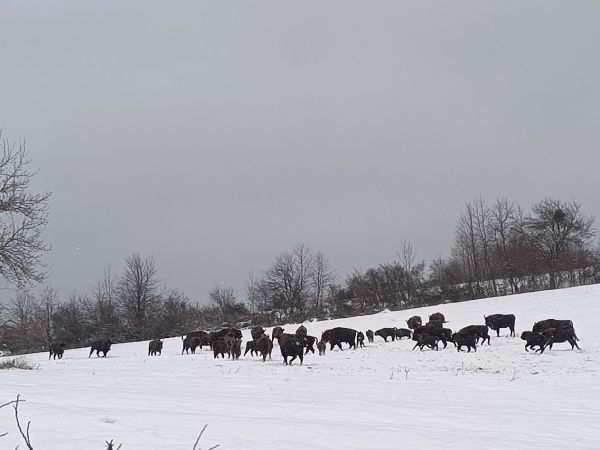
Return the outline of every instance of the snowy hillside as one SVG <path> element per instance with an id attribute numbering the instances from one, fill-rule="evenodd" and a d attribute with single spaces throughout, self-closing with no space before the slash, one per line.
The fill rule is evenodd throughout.
<path id="1" fill-rule="evenodd" d="M 413 341 L 384 342 L 380 337 L 363 349 L 327 351 L 327 356 L 307 355 L 302 366 L 284 367 L 276 344 L 271 361 L 247 356 L 237 361 L 214 359 L 210 350 L 201 350 L 195 355 L 181 355 L 181 338 L 166 339 L 162 357 L 147 357 L 147 342 L 114 345 L 106 358 L 88 358 L 89 349 L 66 350 L 63 360 L 48 360 L 47 353 L 27 356 L 40 365 L 39 371 L 0 370 L 0 404 L 14 399 L 18 393 L 26 402 L 20 408 L 21 421 L 31 420 L 31 440 L 35 450 L 71 450 L 104 449 L 106 439 L 123 444 L 122 450 L 191 450 L 201 428 L 209 424 L 199 444 L 203 450 L 217 444 L 224 449 L 375 449 L 426 448 L 463 449 L 600 448 L 600 342 L 597 324 L 600 318 L 600 285 L 521 295 L 306 324 L 310 335 L 318 336 L 325 329 L 341 325 L 361 330 L 406 326 L 405 319 L 415 314 L 424 316 L 440 310 L 454 330 L 470 324 L 483 324 L 483 314 L 515 313 L 517 338 L 509 338 L 507 329 L 475 353 L 457 353 L 453 346 L 441 351 L 412 351 Z M 583 350 L 573 352 L 568 344 L 558 344 L 542 355 L 524 352 L 520 332 L 530 328 L 535 321 L 548 318 L 572 319 Z M 12 448 L 21 443 L 15 427 L 13 410 L 5 407 L 0 410 L 0 433 L 10 433 L 0 440 L 0 448 Z M 285 331 L 294 332 L 298 325 L 288 325 Z M 244 341 L 249 339 L 249 330 L 244 330 Z"/>

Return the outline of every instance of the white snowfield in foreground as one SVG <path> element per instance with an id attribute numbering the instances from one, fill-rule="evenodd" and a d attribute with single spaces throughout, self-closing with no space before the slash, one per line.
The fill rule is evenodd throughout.
<path id="1" fill-rule="evenodd" d="M 181 355 L 181 338 L 166 339 L 161 357 L 147 357 L 147 342 L 114 345 L 106 358 L 88 358 L 89 349 L 66 350 L 63 360 L 49 360 L 46 353 L 27 356 L 40 365 L 39 371 L 0 370 L 0 404 L 14 399 L 18 393 L 26 402 L 19 407 L 21 422 L 31 421 L 31 442 L 35 450 L 69 450 L 106 449 L 105 440 L 122 443 L 121 450 L 191 450 L 203 425 L 209 424 L 198 446 L 204 450 L 219 443 L 222 449 L 463 449 L 600 448 L 600 329 L 600 285 L 512 296 L 321 322 L 305 323 L 310 335 L 320 336 L 322 330 L 342 325 L 363 331 L 385 327 L 406 327 L 406 318 L 441 311 L 454 331 L 471 324 L 483 324 L 483 314 L 515 313 L 517 337 L 511 339 L 507 328 L 475 353 L 458 353 L 452 344 L 440 352 L 412 350 L 414 342 L 405 340 L 385 343 L 378 337 L 364 349 L 327 351 L 327 356 L 307 355 L 303 365 L 284 366 L 276 344 L 272 360 L 244 356 L 238 361 L 214 359 L 210 350 L 198 350 L 196 355 Z M 543 354 L 526 353 L 519 333 L 532 328 L 533 322 L 547 318 L 572 319 L 582 351 L 571 351 L 569 343 L 558 344 Z M 0 433 L 10 433 L 0 440 L 1 449 L 25 448 L 16 430 L 12 407 L 0 409 Z M 299 325 L 287 325 L 284 331 L 293 333 Z M 248 330 L 244 330 L 244 341 L 250 339 Z"/>

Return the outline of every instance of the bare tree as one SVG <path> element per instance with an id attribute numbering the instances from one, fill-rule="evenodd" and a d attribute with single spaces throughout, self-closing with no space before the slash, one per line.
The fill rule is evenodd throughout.
<path id="1" fill-rule="evenodd" d="M 49 201 L 51 194 L 47 192 L 39 194 L 30 192 L 30 184 L 36 173 L 28 169 L 31 163 L 26 150 L 26 146 L 24 141 L 17 143 L 3 139 L 0 131 L 0 274 L 7 282 L 22 285 L 43 280 L 45 276 L 45 268 L 41 259 L 43 255 L 49 251 L 50 247 L 44 243 L 42 235 L 48 220 Z"/>
<path id="2" fill-rule="evenodd" d="M 125 270 L 117 282 L 116 289 L 122 313 L 132 332 L 132 337 L 136 339 L 146 339 L 149 330 L 150 320 L 158 310 L 161 300 L 160 284 L 157 275 L 156 263 L 153 257 L 142 258 L 139 254 L 133 254 L 125 259 Z"/>
<path id="3" fill-rule="evenodd" d="M 39 317 L 39 321 L 45 337 L 47 348 L 49 348 L 53 339 L 53 317 L 58 301 L 58 294 L 56 290 L 49 286 L 45 286 L 41 293 L 37 311 Z"/>
<path id="4" fill-rule="evenodd" d="M 327 287 L 336 282 L 336 276 L 335 271 L 321 251 L 319 251 L 314 255 L 313 268 L 313 273 L 312 280 L 315 306 L 317 311 L 321 312 L 323 308 L 323 304 L 327 293 Z"/>
<path id="5" fill-rule="evenodd" d="M 229 314 L 237 303 L 237 294 L 234 288 L 230 286 L 226 286 L 222 284 L 217 284 L 209 291 L 209 298 L 211 302 L 217 309 L 220 315 L 220 320 L 227 320 Z"/>
<path id="6" fill-rule="evenodd" d="M 559 275 L 561 259 L 570 251 L 590 246 L 595 233 L 593 226 L 594 218 L 583 215 L 580 204 L 574 201 L 568 202 L 547 198 L 535 204 L 532 209 L 532 214 L 525 218 L 524 229 L 529 241 L 546 264 L 550 275 L 550 289 L 559 288 Z"/>

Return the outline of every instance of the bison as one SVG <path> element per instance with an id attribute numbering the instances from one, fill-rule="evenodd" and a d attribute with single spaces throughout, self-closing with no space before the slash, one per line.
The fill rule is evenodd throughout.
<path id="1" fill-rule="evenodd" d="M 459 330 L 459 333 L 463 333 L 470 334 L 477 337 L 477 341 L 481 338 L 481 345 L 483 345 L 487 339 L 488 345 L 490 345 L 490 337 L 488 331 L 488 325 L 470 325 Z"/>
<path id="2" fill-rule="evenodd" d="M 315 353 L 314 346 L 317 341 L 317 338 L 313 336 L 306 336 L 302 337 L 297 335 L 297 337 L 299 337 L 305 348 L 305 355 L 306 353 L 307 355 L 310 350 L 313 354 Z"/>
<path id="3" fill-rule="evenodd" d="M 298 357 L 300 361 L 301 366 L 303 362 L 303 347 L 301 339 L 295 335 L 283 333 L 279 335 L 278 339 L 281 353 L 284 359 L 285 365 L 291 365 L 293 361 Z M 288 358 L 291 358 L 289 362 L 288 363 Z"/>
<path id="4" fill-rule="evenodd" d="M 536 351 L 540 351 L 543 353 L 545 346 L 549 341 L 549 337 L 545 336 L 539 332 L 525 331 L 521 334 L 521 339 L 526 341 L 525 349 L 528 353 L 528 347 Z M 536 350 L 533 348 L 537 346 L 539 348 Z"/>
<path id="5" fill-rule="evenodd" d="M 406 321 L 407 323 L 408 328 L 413 330 L 417 328 L 418 327 L 422 326 L 422 320 L 420 316 L 413 316 Z"/>
<path id="6" fill-rule="evenodd" d="M 245 353 L 244 351 L 244 355 L 245 357 L 248 352 L 250 352 L 252 357 L 256 351 L 257 355 L 259 353 L 256 347 L 257 341 L 253 340 L 250 340 L 246 342 Z"/>
<path id="7" fill-rule="evenodd" d="M 251 334 L 253 341 L 255 341 L 260 338 L 260 336 L 264 334 L 265 332 L 265 330 L 260 326 L 256 326 L 251 329 Z"/>
<path id="8" fill-rule="evenodd" d="M 356 349 L 356 345 L 355 341 L 357 332 L 356 330 L 342 327 L 337 327 L 332 329 L 326 330 L 322 333 L 321 341 L 325 341 L 330 343 L 330 350 L 333 350 L 334 346 L 338 346 L 341 351 L 342 349 L 341 343 L 348 343 L 350 347 Z"/>
<path id="9" fill-rule="evenodd" d="M 241 339 L 236 338 L 231 341 L 230 348 L 230 354 L 233 360 L 238 360 L 241 354 Z"/>
<path id="10" fill-rule="evenodd" d="M 281 327 L 278 326 L 273 329 L 272 336 L 273 341 L 279 338 L 279 337 L 282 333 L 283 335 L 284 329 Z"/>
<path id="11" fill-rule="evenodd" d="M 364 332 L 358 332 L 356 337 L 359 348 L 365 347 L 364 341 L 365 337 L 363 333 Z"/>
<path id="12" fill-rule="evenodd" d="M 212 346 L 214 358 L 218 358 L 219 353 L 223 359 L 226 352 L 231 357 L 232 344 L 236 339 L 230 336 L 225 336 L 227 337 L 215 339 Z"/>
<path id="13" fill-rule="evenodd" d="M 196 349 L 201 343 L 201 338 L 195 336 L 189 337 L 191 336 L 187 336 L 183 341 L 183 346 L 181 354 L 185 351 L 188 355 L 190 350 L 192 354 L 195 354 Z"/>
<path id="14" fill-rule="evenodd" d="M 103 357 L 106 357 L 106 355 L 111 348 L 111 346 L 113 342 L 109 339 L 105 339 L 103 340 L 99 340 L 92 342 L 91 347 L 91 349 L 88 357 L 91 357 L 92 354 L 95 350 L 97 355 L 99 358 L 101 352 L 103 353 Z"/>
<path id="15" fill-rule="evenodd" d="M 443 328 L 426 324 L 425 326 L 418 327 L 414 330 L 412 338 L 414 341 L 418 341 L 417 336 L 420 335 L 424 335 L 435 336 L 439 340 L 443 342 L 445 349 L 447 346 L 447 342 L 451 341 L 452 331 L 447 328 Z"/>
<path id="16" fill-rule="evenodd" d="M 397 329 L 393 328 L 382 328 L 376 331 L 375 330 L 375 335 L 383 338 L 386 343 L 388 339 L 386 338 L 391 337 L 392 341 L 394 341 L 396 337 L 395 330 Z"/>
<path id="17" fill-rule="evenodd" d="M 437 346 L 438 337 L 425 334 L 417 334 L 413 338 L 416 342 L 415 347 L 414 345 L 413 350 L 419 347 L 421 351 L 426 346 L 433 350 L 438 350 L 438 344 Z"/>
<path id="18" fill-rule="evenodd" d="M 573 351 L 575 347 L 580 350 L 579 346 L 577 344 L 577 340 L 573 329 L 555 329 L 551 328 L 546 330 L 543 334 L 548 337 L 548 341 L 546 345 L 551 351 L 553 343 L 558 343 L 569 342 L 571 345 Z"/>
<path id="19" fill-rule="evenodd" d="M 576 334 L 571 320 L 565 320 L 547 319 L 542 321 L 536 322 L 533 327 L 532 331 L 541 333 L 547 329 L 552 328 L 558 330 L 572 330 L 576 340 L 579 340 Z"/>
<path id="20" fill-rule="evenodd" d="M 511 337 L 515 337 L 515 315 L 511 314 L 492 314 L 494 315 L 484 316 L 486 326 L 493 330 L 497 331 L 497 337 L 499 337 L 500 329 L 503 328 L 509 328 Z"/>
<path id="21" fill-rule="evenodd" d="M 456 347 L 458 352 L 460 352 L 462 347 L 465 345 L 470 353 L 472 347 L 473 351 L 477 351 L 477 336 L 464 332 L 460 332 L 452 334 L 452 340 Z"/>
<path id="22" fill-rule="evenodd" d="M 307 328 L 302 325 L 300 325 L 296 331 L 295 334 L 297 337 L 303 338 L 307 336 Z"/>
<path id="23" fill-rule="evenodd" d="M 236 328 L 228 327 L 229 328 L 224 328 L 219 331 L 214 333 L 213 338 L 214 339 L 222 339 L 228 336 L 237 339 L 242 339 L 242 331 Z"/>
<path id="24" fill-rule="evenodd" d="M 366 335 L 369 343 L 373 343 L 374 338 L 374 334 L 372 330 L 370 330 L 370 329 L 366 331 Z"/>
<path id="25" fill-rule="evenodd" d="M 159 339 L 154 339 L 148 343 L 148 356 L 162 355 L 161 354 L 163 346 L 163 342 Z"/>
<path id="26" fill-rule="evenodd" d="M 437 312 L 432 314 L 429 316 L 429 321 L 440 321 L 441 323 L 445 323 L 446 321 L 444 315 L 441 313 Z"/>
<path id="27" fill-rule="evenodd" d="M 443 326 L 444 322 L 440 320 L 430 320 L 423 326 L 428 326 L 434 328 L 443 328 Z"/>
<path id="28" fill-rule="evenodd" d="M 273 344 L 271 340 L 268 335 L 264 334 L 257 339 L 256 344 L 256 351 L 261 353 L 264 363 L 268 354 L 269 358 L 271 360 L 271 355 Z"/>
<path id="29" fill-rule="evenodd" d="M 55 360 L 58 356 L 58 359 L 62 359 L 66 345 L 65 343 L 54 343 L 50 345 L 49 352 L 49 360 L 53 357 Z"/>
<path id="30" fill-rule="evenodd" d="M 324 356 L 326 353 L 326 342 L 324 341 L 319 341 L 317 345 L 317 347 L 319 351 L 319 356 Z"/>
<path id="31" fill-rule="evenodd" d="M 405 337 L 409 338 L 410 340 L 412 337 L 412 331 L 408 329 L 402 328 L 396 328 L 394 332 L 396 338 L 400 340 L 401 339 Z"/>

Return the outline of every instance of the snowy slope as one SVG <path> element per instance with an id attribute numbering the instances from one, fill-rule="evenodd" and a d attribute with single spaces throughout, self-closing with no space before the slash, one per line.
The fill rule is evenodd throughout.
<path id="1" fill-rule="evenodd" d="M 571 351 L 569 344 L 557 344 L 545 354 L 525 353 L 521 339 L 508 337 L 508 329 L 474 353 L 457 353 L 453 346 L 441 351 L 412 351 L 413 341 L 387 342 L 378 337 L 364 349 L 327 352 L 326 357 L 307 355 L 304 365 L 283 366 L 277 345 L 271 361 L 264 363 L 258 358 L 243 357 L 238 361 L 214 359 L 207 349 L 193 355 L 181 355 L 181 338 L 167 339 L 161 357 L 147 357 L 147 342 L 114 345 L 107 358 L 88 358 L 88 349 L 66 350 L 63 360 L 47 361 L 47 353 L 28 356 L 41 366 L 36 371 L 0 370 L 0 405 L 19 394 L 28 401 L 20 407 L 22 420 L 31 420 L 32 445 L 37 450 L 103 449 L 105 439 L 123 443 L 122 450 L 191 449 L 201 428 L 209 424 L 199 445 L 203 450 L 219 443 L 223 449 L 361 449 L 432 448 L 459 449 L 600 448 L 600 343 L 596 324 L 600 315 L 600 285 L 555 291 L 527 294 L 306 324 L 309 334 L 320 336 L 321 331 L 338 325 L 363 330 L 390 326 L 405 327 L 405 320 L 413 314 L 424 316 L 437 311 L 444 313 L 452 329 L 483 322 L 483 314 L 515 313 L 517 333 L 530 328 L 535 321 L 547 318 L 572 319 L 583 351 Z M 0 443 L 2 449 L 20 445 L 11 408 L 0 409 L 0 433 L 10 432 Z M 288 325 L 285 330 L 292 333 L 298 325 Z"/>

